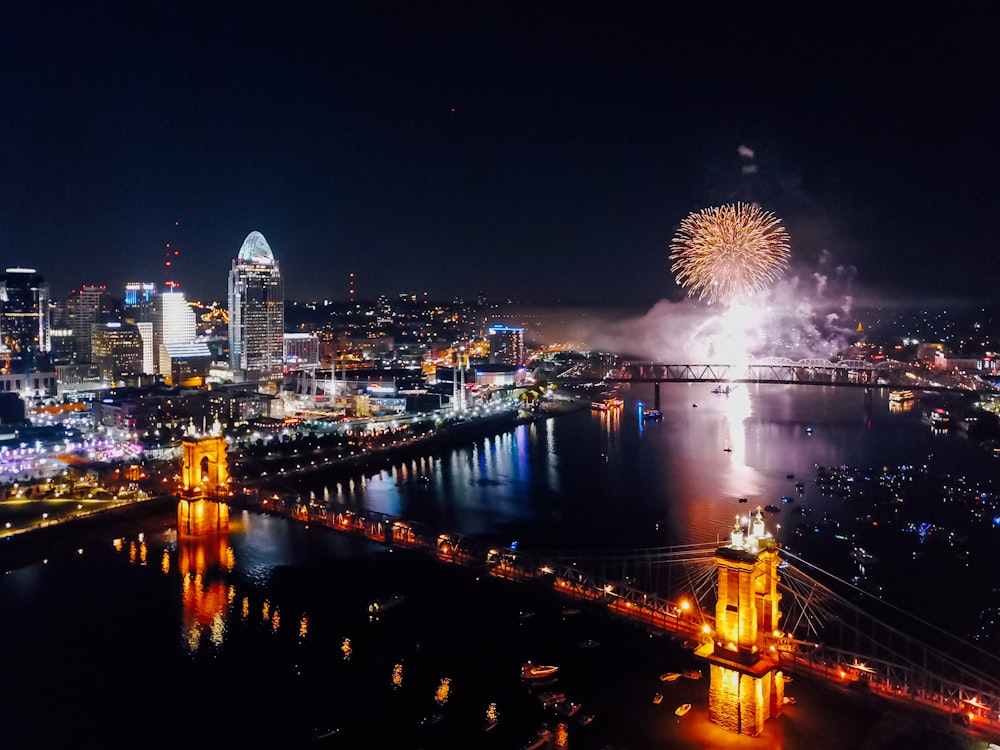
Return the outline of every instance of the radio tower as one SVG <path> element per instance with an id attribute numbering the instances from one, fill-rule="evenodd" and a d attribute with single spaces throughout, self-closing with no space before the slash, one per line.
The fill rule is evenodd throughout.
<path id="1" fill-rule="evenodd" d="M 355 300 L 355 294 L 354 281 L 355 275 L 352 271 L 349 274 L 349 302 L 353 303 Z"/>
<path id="2" fill-rule="evenodd" d="M 175 242 L 165 242 L 165 249 L 164 267 L 165 275 L 164 287 L 171 291 L 181 285 L 176 281 L 174 263 L 178 260 L 180 253 L 180 249 Z M 175 233 L 179 228 L 179 221 L 175 221 L 174 227 Z"/>

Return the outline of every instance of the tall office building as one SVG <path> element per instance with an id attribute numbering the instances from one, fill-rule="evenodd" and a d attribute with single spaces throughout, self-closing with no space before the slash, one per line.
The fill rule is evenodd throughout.
<path id="1" fill-rule="evenodd" d="M 4 372 L 26 373 L 32 371 L 49 369 L 49 301 L 48 284 L 33 268 L 7 268 L 0 280 L 0 369 Z"/>
<path id="2" fill-rule="evenodd" d="M 489 330 L 489 336 L 490 352 L 489 357 L 491 362 L 518 365 L 524 364 L 525 354 L 523 328 L 500 325 L 494 325 Z"/>
<path id="3" fill-rule="evenodd" d="M 140 374 L 142 367 L 142 341 L 138 328 L 132 324 L 117 322 L 111 322 L 100 324 L 93 324 L 91 337 L 92 347 L 92 362 L 98 366 L 101 380 L 113 386 L 119 385 L 126 378 Z"/>
<path id="4" fill-rule="evenodd" d="M 171 351 L 177 352 L 182 348 L 186 357 L 194 345 L 199 351 L 199 356 L 209 357 L 207 345 L 201 344 L 196 346 L 197 330 L 195 313 L 188 303 L 185 295 L 177 285 L 168 285 L 163 292 L 154 296 L 152 300 L 154 354 L 157 362 L 156 373 L 170 378 L 173 368 Z"/>
<path id="5" fill-rule="evenodd" d="M 154 339 L 154 306 L 156 291 L 155 282 L 128 282 L 125 286 L 123 313 L 126 323 L 134 324 L 138 329 L 142 342 L 142 373 L 153 374 L 157 373 L 156 349 Z"/>
<path id="6" fill-rule="evenodd" d="M 75 343 L 75 362 L 80 363 L 92 362 L 92 333 L 94 325 L 113 321 L 117 318 L 113 309 L 113 301 L 104 286 L 84 285 L 80 290 L 72 292 L 68 302 L 68 310 Z"/>
<path id="7" fill-rule="evenodd" d="M 256 382 L 272 380 L 281 377 L 283 366 L 284 304 L 279 265 L 261 232 L 252 231 L 243 242 L 237 258 L 233 260 L 228 283 L 230 363 L 235 375 L 243 381 Z"/>

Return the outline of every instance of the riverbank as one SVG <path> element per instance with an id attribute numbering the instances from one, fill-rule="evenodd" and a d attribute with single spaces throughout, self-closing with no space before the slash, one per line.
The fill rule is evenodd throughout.
<path id="1" fill-rule="evenodd" d="M 167 519 L 176 522 L 176 497 L 172 495 L 162 495 L 139 501 L 130 502 L 79 516 L 68 517 L 56 522 L 5 535 L 0 540 L 0 570 L 8 571 L 43 557 L 57 555 L 80 548 L 86 540 L 96 537 L 105 539 L 117 529 L 127 533 L 144 524 L 160 524 Z"/>
<path id="2" fill-rule="evenodd" d="M 319 454 L 318 461 L 292 469 L 283 469 L 277 472 L 268 470 L 273 468 L 268 461 L 244 462 L 241 467 L 243 477 L 237 481 L 241 487 L 267 492 L 285 487 L 289 479 L 320 472 L 329 477 L 348 479 L 377 471 L 394 462 L 438 455 L 474 441 L 498 435 L 520 426 L 588 409 L 590 403 L 574 398 L 545 399 L 529 409 L 519 409 L 486 416 L 463 418 L 450 421 L 431 432 L 400 443 L 367 449 L 355 455 L 341 457 Z"/>

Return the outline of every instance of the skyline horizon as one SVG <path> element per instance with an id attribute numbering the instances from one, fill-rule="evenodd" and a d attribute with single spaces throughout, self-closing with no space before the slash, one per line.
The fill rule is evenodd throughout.
<path id="1" fill-rule="evenodd" d="M 118 288 L 131 278 L 166 280 L 165 251 L 178 251 L 171 273 L 193 299 L 224 299 L 224 275 L 248 231 L 267 236 L 298 299 L 348 298 L 349 273 L 355 273 L 355 297 L 428 292 L 433 298 L 556 299 L 647 307 L 683 297 L 670 267 L 671 240 L 687 215 L 737 201 L 755 204 L 779 218 L 789 235 L 789 278 L 840 271 L 856 300 L 989 299 L 993 293 L 989 269 L 1000 243 L 993 207 L 1000 200 L 989 119 L 992 73 L 998 66 L 987 24 L 949 9 L 902 14 L 870 8 L 720 9 L 709 22 L 694 8 L 589 9 L 580 6 L 356 5 L 258 5 L 240 11 L 185 1 L 138 8 L 117 0 L 84 8 L 57 0 L 55 7 L 19 4 L 0 7 L 0 64 L 13 71 L 0 120 L 0 240 L 7 256 L 31 260 L 59 295 L 84 282 Z"/>

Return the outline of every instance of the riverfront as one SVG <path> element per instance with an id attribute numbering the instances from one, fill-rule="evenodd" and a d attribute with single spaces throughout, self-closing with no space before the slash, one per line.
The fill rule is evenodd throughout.
<path id="1" fill-rule="evenodd" d="M 965 747 L 965 736 L 932 732 L 936 720 L 813 686 L 800 677 L 787 689 L 798 701 L 754 739 L 727 734 L 705 721 L 706 682 L 681 681 L 666 690 L 657 675 L 690 666 L 691 653 L 669 639 L 581 607 L 579 614 L 564 614 L 570 605 L 523 584 L 492 580 L 343 535 L 270 516 L 233 512 L 228 536 L 219 543 L 178 541 L 170 514 L 80 540 L 78 548 L 47 551 L 48 562 L 20 566 L 3 577 L 1 594 L 12 615 L 2 624 L 5 641 L 21 645 L 11 656 L 3 704 L 17 710 L 10 747 L 28 747 L 71 738 L 110 739 L 124 731 L 262 746 L 309 743 L 319 730 L 338 730 L 325 741 L 331 746 L 520 748 L 541 721 L 555 722 L 517 677 L 523 660 L 560 664 L 560 686 L 595 719 L 589 726 L 568 721 L 569 748 L 724 747 L 750 748 Z M 649 426 L 636 422 L 634 393 L 618 418 L 584 412 L 536 423 L 436 456 L 396 463 L 355 483 L 313 475 L 288 482 L 287 491 L 341 508 L 369 509 L 451 530 L 519 544 L 525 550 L 633 547 L 714 539 L 727 530 L 742 494 L 757 500 L 779 497 L 793 484 L 789 472 L 810 483 L 799 503 L 844 517 L 854 501 L 822 496 L 813 480 L 816 465 L 861 464 L 866 454 L 880 466 L 918 452 L 943 464 L 966 457 L 971 467 L 988 469 L 959 435 L 931 434 L 914 415 L 865 410 L 856 393 L 780 388 L 726 404 L 684 386 L 664 395 L 664 421 Z M 42 722 L 47 706 L 34 700 L 54 682 L 88 685 L 60 710 L 67 721 L 58 726 Z M 399 594 L 404 600 L 374 623 L 368 620 L 371 602 Z M 501 720 L 489 734 L 481 726 L 488 703 L 497 702 Z M 435 688 L 444 677 L 451 678 L 452 696 L 443 708 L 434 701 Z M 192 733 L 186 718 L 195 708 L 217 718 Z M 390 678 L 396 663 L 402 663 L 403 684 L 394 689 Z M 694 706 L 679 722 L 672 710 L 683 701 Z M 340 647 L 350 637 L 353 657 L 346 662 Z M 658 689 L 667 694 L 661 706 L 650 701 Z M 729 431 L 734 407 L 739 431 Z"/>

